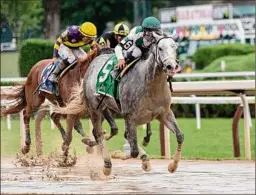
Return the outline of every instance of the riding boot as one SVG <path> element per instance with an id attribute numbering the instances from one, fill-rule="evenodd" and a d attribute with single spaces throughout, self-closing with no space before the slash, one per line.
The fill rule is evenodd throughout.
<path id="1" fill-rule="evenodd" d="M 55 61 L 56 67 L 48 78 L 48 80 L 52 81 L 50 82 L 58 83 L 57 77 L 58 77 L 61 72 L 65 67 L 65 62 L 64 64 L 63 60 L 58 59 Z"/>
<path id="2" fill-rule="evenodd" d="M 172 77 L 170 76 L 168 76 L 167 81 L 169 84 L 170 91 L 173 92 L 172 83 Z"/>

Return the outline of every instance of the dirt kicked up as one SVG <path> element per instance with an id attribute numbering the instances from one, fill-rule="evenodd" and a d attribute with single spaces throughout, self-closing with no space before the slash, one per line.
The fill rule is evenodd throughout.
<path id="1" fill-rule="evenodd" d="M 58 158 L 51 156 L 46 159 L 42 159 L 31 157 L 23 157 L 18 155 L 16 159 L 4 158 L 1 159 L 1 194 L 26 194 L 30 193 L 37 194 L 102 194 L 106 193 L 113 194 L 136 194 L 143 193 L 168 194 L 195 193 L 212 194 L 216 193 L 221 194 L 255 194 L 255 161 L 181 161 L 176 172 L 172 174 L 168 172 L 167 167 L 170 160 L 151 160 L 152 172 L 144 172 L 141 167 L 141 161 L 138 159 L 130 159 L 125 161 L 114 159 L 112 161 L 113 166 L 111 175 L 107 177 L 102 173 L 103 163 L 102 158 L 92 155 L 85 157 L 71 157 L 69 163 L 66 167 L 62 167 Z"/>

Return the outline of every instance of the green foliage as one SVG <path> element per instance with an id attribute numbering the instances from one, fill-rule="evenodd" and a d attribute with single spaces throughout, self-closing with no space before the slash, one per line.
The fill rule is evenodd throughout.
<path id="1" fill-rule="evenodd" d="M 18 39 L 19 44 L 19 40 L 26 31 L 31 30 L 40 30 L 41 28 L 42 23 L 43 19 L 43 11 L 42 4 L 41 0 L 26 1 L 14 0 L 1 0 L 1 15 L 2 13 L 1 19 L 5 18 L 5 19 L 8 23 Z"/>
<path id="2" fill-rule="evenodd" d="M 97 26 L 98 34 L 99 36 L 105 28 L 105 24 L 110 21 L 114 21 L 116 23 L 125 20 L 132 21 L 133 15 L 133 6 L 132 1 L 122 0 L 114 1 L 116 0 L 106 0 L 102 1 L 88 0 L 62 0 L 61 12 L 62 22 L 62 29 L 63 29 L 70 25 L 79 25 L 86 21 L 93 22 Z M 76 10 L 72 12 L 70 10 Z"/>
<path id="3" fill-rule="evenodd" d="M 233 117 L 238 105 L 230 104 L 200 104 L 201 117 L 208 118 L 212 118 L 219 117 L 226 118 Z M 172 109 L 176 117 L 183 118 L 185 118 L 196 117 L 195 112 L 195 105 L 193 104 L 172 104 Z M 249 105 L 250 112 L 252 117 L 255 117 L 255 106 L 252 104 Z"/>
<path id="4" fill-rule="evenodd" d="M 216 59 L 203 69 L 202 72 L 221 72 L 220 64 L 223 59 L 225 62 L 225 71 L 229 72 L 242 71 L 254 71 L 255 69 L 255 55 L 254 53 L 250 53 L 252 54 L 233 56 L 227 56 L 221 57 Z"/>
<path id="5" fill-rule="evenodd" d="M 254 47 L 248 44 L 235 43 L 233 44 L 223 44 L 219 45 L 202 47 L 198 49 L 192 57 L 193 61 L 195 61 L 197 70 L 198 69 L 202 69 L 206 66 L 210 64 L 212 61 L 220 57 L 225 56 L 232 56 L 243 55 L 251 53 L 255 51 Z"/>
<path id="6" fill-rule="evenodd" d="M 20 49 L 19 65 L 20 69 L 20 73 L 22 77 L 26 77 L 28 74 L 33 65 L 37 63 L 39 61 L 45 59 L 52 58 L 53 54 L 53 50 L 54 42 L 53 40 L 30 39 L 28 39 L 23 42 Z"/>

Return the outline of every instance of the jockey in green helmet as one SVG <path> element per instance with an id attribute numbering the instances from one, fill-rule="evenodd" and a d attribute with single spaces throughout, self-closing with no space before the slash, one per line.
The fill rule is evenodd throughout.
<path id="1" fill-rule="evenodd" d="M 127 64 L 136 58 L 140 57 L 143 49 L 148 49 L 155 40 L 153 36 L 153 32 L 154 32 L 161 35 L 162 31 L 160 27 L 160 21 L 156 18 L 151 16 L 144 19 L 141 26 L 137 26 L 133 28 L 130 32 L 115 48 L 115 53 L 117 57 L 118 61 L 118 68 L 121 69 L 125 66 L 125 62 Z"/>

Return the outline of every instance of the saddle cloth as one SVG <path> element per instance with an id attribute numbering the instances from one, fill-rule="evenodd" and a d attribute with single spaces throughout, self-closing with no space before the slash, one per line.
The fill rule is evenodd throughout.
<path id="1" fill-rule="evenodd" d="M 103 66 L 99 72 L 97 78 L 96 89 L 96 93 L 99 94 L 105 95 L 114 98 L 115 100 L 119 100 L 119 92 L 118 87 L 121 77 L 139 60 L 137 59 L 136 59 L 126 66 L 119 75 L 119 79 L 114 79 L 111 74 L 118 62 L 116 55 L 112 55 Z"/>
<path id="2" fill-rule="evenodd" d="M 57 93 L 57 89 L 54 83 L 53 83 L 49 80 L 48 79 L 49 76 L 53 71 L 56 67 L 55 63 L 56 65 L 57 63 L 52 62 L 50 63 L 43 69 L 40 79 L 40 85 L 38 89 L 40 91 L 41 91 L 51 94 L 55 94 Z"/>
<path id="3" fill-rule="evenodd" d="M 39 91 L 42 91 L 50 94 L 54 94 L 59 95 L 58 85 L 54 83 L 49 80 L 48 79 L 49 76 L 53 71 L 56 67 L 57 66 L 55 65 L 60 63 L 56 63 L 52 62 L 48 64 L 43 70 L 40 78 L 40 82 Z M 76 63 L 71 64 L 64 69 L 61 73 L 58 78 L 59 81 L 61 77 L 64 77 L 62 76 L 78 62 L 74 62 Z M 56 59 L 59 60 L 61 61 L 61 59 Z"/>

